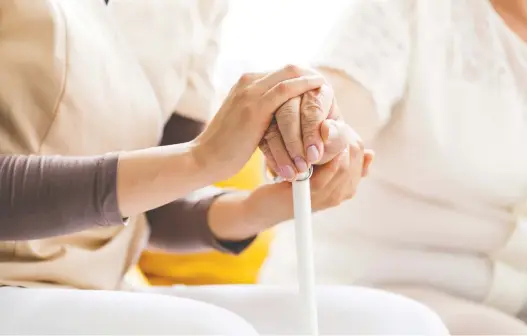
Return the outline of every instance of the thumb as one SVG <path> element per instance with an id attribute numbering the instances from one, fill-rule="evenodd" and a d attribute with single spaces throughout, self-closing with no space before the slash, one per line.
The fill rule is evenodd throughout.
<path id="1" fill-rule="evenodd" d="M 324 160 L 328 159 L 328 161 L 330 160 L 339 153 L 346 149 L 353 140 L 354 136 L 354 132 L 352 128 L 343 121 L 337 121 L 330 119 L 326 119 L 321 125 L 320 131 L 322 139 L 324 143 Z"/>

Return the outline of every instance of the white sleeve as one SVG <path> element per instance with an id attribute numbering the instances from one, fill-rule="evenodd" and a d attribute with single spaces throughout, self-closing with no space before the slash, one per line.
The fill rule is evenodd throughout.
<path id="1" fill-rule="evenodd" d="M 194 51 L 190 58 L 188 75 L 185 90 L 176 107 L 176 112 L 186 117 L 200 121 L 208 121 L 213 115 L 212 109 L 217 94 L 214 83 L 214 76 L 220 48 L 221 27 L 228 10 L 228 2 L 225 0 L 198 0 L 197 5 L 199 10 L 201 21 L 201 31 L 203 38 L 196 43 Z"/>
<path id="2" fill-rule="evenodd" d="M 339 70 L 345 73 L 360 84 L 371 93 L 376 104 L 380 119 L 384 121 L 389 118 L 393 105 L 403 96 L 407 82 L 409 61 L 411 52 L 412 20 L 415 0 L 356 0 L 343 14 L 340 20 L 333 29 L 323 51 L 314 62 L 316 66 Z"/>

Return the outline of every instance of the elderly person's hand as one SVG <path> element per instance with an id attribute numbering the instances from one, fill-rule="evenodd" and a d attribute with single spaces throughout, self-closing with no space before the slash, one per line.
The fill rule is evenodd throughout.
<path id="1" fill-rule="evenodd" d="M 333 91 L 329 85 L 323 85 L 321 88 L 307 92 L 300 96 L 291 99 L 280 107 L 275 114 L 273 121 L 260 144 L 260 148 L 265 155 L 267 164 L 275 174 L 287 180 L 293 180 L 297 174 L 307 171 L 309 166 L 314 164 L 321 165 L 330 161 L 348 147 L 349 143 L 341 126 L 341 112 L 335 99 Z M 370 150 L 365 152 L 359 136 L 355 134 L 357 146 L 353 150 L 357 151 L 356 156 L 366 155 L 362 160 L 370 163 L 373 154 Z M 313 70 L 296 67 L 296 71 L 303 74 L 319 74 Z"/>
<path id="2" fill-rule="evenodd" d="M 205 150 L 201 153 L 203 160 L 212 160 L 214 168 L 239 166 L 246 160 L 257 143 L 265 143 L 274 156 L 279 149 L 287 154 L 289 149 L 295 158 L 304 158 L 304 147 L 307 143 L 308 162 L 317 164 L 314 168 L 314 173 L 310 180 L 312 207 L 314 211 L 320 210 L 335 206 L 352 197 L 355 193 L 362 177 L 366 175 L 374 154 L 364 149 L 360 138 L 349 125 L 340 120 L 339 112 L 331 90 L 317 73 L 306 72 L 296 67 L 288 66 L 273 75 L 258 74 L 248 75 L 231 91 L 222 108 L 204 133 L 198 137 L 196 144 Z M 210 228 L 217 238 L 229 241 L 237 241 L 246 239 L 270 227 L 293 217 L 293 207 L 290 183 L 276 183 L 262 186 L 249 193 L 229 193 L 220 197 L 212 204 L 208 216 Z M 275 137 L 269 137 L 275 126 L 268 127 L 275 114 L 280 133 Z M 317 158 L 310 157 L 312 151 L 311 146 L 315 146 L 318 154 Z M 281 134 L 287 139 L 293 139 L 295 143 L 283 142 Z M 283 90 L 281 94 L 277 92 L 276 85 L 280 85 Z M 269 113 L 269 107 L 274 107 L 278 113 Z M 276 84 L 277 78 L 281 78 L 283 84 Z M 239 152 L 232 152 L 232 148 L 238 148 Z M 274 81 L 273 85 L 265 84 L 270 81 Z M 284 81 L 283 77 L 294 78 Z M 265 141 L 259 141 L 264 137 L 267 132 Z M 238 161 L 238 157 L 243 157 L 243 161 Z M 292 93 L 301 91 L 296 96 Z M 291 124 L 286 123 L 288 117 Z M 267 89 L 268 93 L 262 95 Z"/>
<path id="3" fill-rule="evenodd" d="M 204 131 L 190 144 L 194 147 L 193 154 L 198 167 L 212 178 L 217 179 L 223 179 L 233 175 L 243 167 L 259 144 L 271 122 L 275 111 L 290 99 L 309 91 L 321 87 L 324 82 L 323 78 L 320 74 L 314 73 L 299 72 L 295 66 L 287 66 L 282 69 L 271 73 L 263 74 L 245 74 L 231 90 L 218 112 Z"/>
<path id="4" fill-rule="evenodd" d="M 229 240 L 239 240 L 248 238 L 272 226 L 292 218 L 293 214 L 292 184 L 287 182 L 264 185 L 245 195 L 235 194 L 226 195 L 213 205 L 209 214 L 210 224 L 217 237 Z M 365 174 L 373 156 L 371 152 L 364 154 L 360 140 L 352 129 L 343 122 L 336 122 L 336 127 L 348 144 L 348 149 L 343 150 L 327 163 L 315 166 L 313 175 L 310 179 L 311 189 L 311 200 L 313 212 L 336 206 L 353 197 L 361 180 L 361 176 Z"/>

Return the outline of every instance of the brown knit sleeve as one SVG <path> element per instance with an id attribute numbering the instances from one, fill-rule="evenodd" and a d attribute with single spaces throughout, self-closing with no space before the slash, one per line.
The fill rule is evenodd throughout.
<path id="1" fill-rule="evenodd" d="M 118 154 L 109 154 L 103 156 L 83 157 L 0 155 L 0 240 L 28 240 L 60 235 L 91 229 L 95 227 L 123 224 L 117 201 L 117 174 Z"/>
<path id="2" fill-rule="evenodd" d="M 211 231 L 208 222 L 208 216 L 209 208 L 216 199 L 227 191 L 211 187 L 208 187 L 158 208 L 147 212 L 146 215 L 151 228 L 150 245 L 157 248 L 180 252 L 188 252 L 215 249 L 228 253 L 238 254 L 243 251 L 254 241 L 255 237 L 240 241 L 227 241 L 217 239 Z M 199 135 L 205 124 L 177 114 L 173 114 L 166 124 L 164 130 L 161 145 L 171 145 L 190 141 Z"/>
<path id="3" fill-rule="evenodd" d="M 147 217 L 151 227 L 150 246 L 168 251 L 187 252 L 193 252 L 214 249 L 227 253 L 238 254 L 245 250 L 253 241 L 255 237 L 240 241 L 229 241 L 217 239 L 212 232 L 208 223 L 208 214 L 210 207 L 217 197 L 225 194 L 225 191 L 214 187 L 207 187 L 193 193 L 184 198 L 177 200 L 159 208 L 152 210 L 147 213 Z"/>

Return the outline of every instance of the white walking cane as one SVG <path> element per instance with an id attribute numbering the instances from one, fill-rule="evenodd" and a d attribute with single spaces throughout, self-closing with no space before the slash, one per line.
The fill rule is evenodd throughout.
<path id="1" fill-rule="evenodd" d="M 306 323 L 312 336 L 319 336 L 318 328 L 317 305 L 316 298 L 312 233 L 312 224 L 311 217 L 312 213 L 310 191 L 310 180 L 313 170 L 312 165 L 308 172 L 298 176 L 296 180 L 292 182 L 294 211 L 297 257 L 298 279 L 299 291 L 303 310 Z"/>

